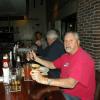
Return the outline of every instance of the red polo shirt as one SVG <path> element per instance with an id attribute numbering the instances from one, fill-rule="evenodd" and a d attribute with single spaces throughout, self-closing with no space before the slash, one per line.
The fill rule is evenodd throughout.
<path id="1" fill-rule="evenodd" d="M 93 60 L 88 53 L 81 48 L 79 48 L 77 52 L 73 55 L 65 54 L 53 62 L 55 66 L 56 67 L 61 69 L 61 73 L 60 77 L 63 78 L 68 78 L 70 77 L 78 81 L 77 85 L 74 88 L 70 89 L 64 89 L 64 93 L 74 96 L 77 96 L 81 98 L 81 100 L 94 100 L 95 86 L 95 75 L 94 62 Z"/>

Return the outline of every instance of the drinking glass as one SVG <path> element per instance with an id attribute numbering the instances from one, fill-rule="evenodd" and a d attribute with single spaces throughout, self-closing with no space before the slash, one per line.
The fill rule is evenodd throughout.
<path id="1" fill-rule="evenodd" d="M 25 64 L 23 65 L 24 69 L 24 81 L 32 81 L 32 79 L 30 73 L 31 69 L 30 64 L 26 63 L 28 64 Z"/>

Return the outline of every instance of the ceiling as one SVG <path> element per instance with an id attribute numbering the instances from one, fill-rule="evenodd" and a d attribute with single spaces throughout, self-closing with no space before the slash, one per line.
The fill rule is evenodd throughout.
<path id="1" fill-rule="evenodd" d="M 3 16 L 22 16 L 26 14 L 26 0 L 0 0 L 0 17 Z"/>

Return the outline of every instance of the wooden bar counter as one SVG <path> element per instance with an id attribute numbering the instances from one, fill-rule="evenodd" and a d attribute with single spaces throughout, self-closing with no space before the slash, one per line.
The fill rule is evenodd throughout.
<path id="1" fill-rule="evenodd" d="M 63 95 L 59 88 L 57 87 L 50 86 L 46 85 L 39 84 L 33 81 L 24 81 L 22 78 L 21 85 L 21 91 L 17 92 L 9 92 L 9 89 L 7 90 L 2 82 L 0 82 L 0 100 L 65 100 Z"/>

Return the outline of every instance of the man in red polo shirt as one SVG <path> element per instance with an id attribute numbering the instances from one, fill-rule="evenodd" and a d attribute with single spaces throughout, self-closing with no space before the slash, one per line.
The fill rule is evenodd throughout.
<path id="1" fill-rule="evenodd" d="M 94 100 L 95 88 L 95 75 L 94 62 L 90 55 L 80 47 L 80 43 L 78 34 L 75 32 L 69 32 L 65 34 L 64 41 L 64 46 L 67 53 L 63 55 L 59 58 L 52 62 L 41 59 L 38 57 L 36 55 L 33 51 L 31 52 L 30 53 L 29 59 L 33 59 L 33 56 L 35 61 L 40 63 L 45 66 L 52 69 L 59 68 L 61 71 L 60 78 L 58 79 L 52 79 L 43 77 L 40 72 L 36 70 L 31 72 L 31 75 L 33 79 L 42 84 L 46 84 L 54 86 L 58 86 L 63 88 L 63 92 L 66 99 L 67 100 Z"/>

